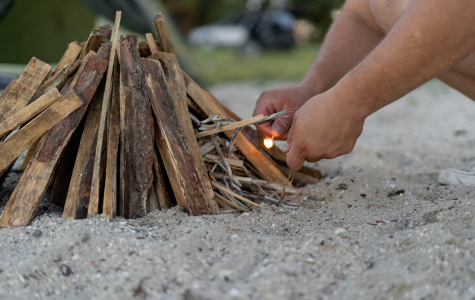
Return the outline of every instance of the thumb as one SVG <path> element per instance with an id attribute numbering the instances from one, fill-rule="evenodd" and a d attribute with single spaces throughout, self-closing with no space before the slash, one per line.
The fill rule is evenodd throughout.
<path id="1" fill-rule="evenodd" d="M 274 121 L 271 127 L 271 129 L 275 137 L 283 139 L 291 127 L 292 118 L 290 118 L 287 114 L 279 118 Z"/>
<path id="2" fill-rule="evenodd" d="M 298 171 L 303 165 L 305 161 L 305 158 L 298 147 L 294 142 L 294 131 L 292 127 L 291 129 L 286 144 L 282 147 L 282 151 L 286 153 L 288 153 L 286 161 L 289 168 L 295 171 Z"/>

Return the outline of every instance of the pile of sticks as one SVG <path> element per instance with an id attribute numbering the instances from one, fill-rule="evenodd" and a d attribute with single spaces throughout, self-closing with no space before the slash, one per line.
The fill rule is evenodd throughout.
<path id="1" fill-rule="evenodd" d="M 29 150 L 22 167 L 24 171 L 0 217 L 0 227 L 26 226 L 33 217 L 47 189 L 51 188 L 51 202 L 64 207 L 63 218 L 83 218 L 92 217 L 102 212 L 103 218 L 110 219 L 118 215 L 128 218 L 138 218 L 153 210 L 171 208 L 175 203 L 188 210 L 191 215 L 216 214 L 222 212 L 247 211 L 258 206 L 263 201 L 285 205 L 288 197 L 298 192 L 294 186 L 316 183 L 321 176 L 317 169 L 304 168 L 302 172 L 292 173 L 285 165 L 285 155 L 277 148 L 265 149 L 257 132 L 246 125 L 273 120 L 281 115 L 257 116 L 247 120 L 240 119 L 182 71 L 176 58 L 164 18 L 160 13 L 154 21 L 159 40 L 147 33 L 147 42 L 138 42 L 137 35 L 122 35 L 118 41 L 119 11 L 116 17 L 114 29 L 109 25 L 95 27 L 87 41 L 82 43 L 71 42 L 54 72 L 48 64 L 33 58 L 20 76 L 12 82 L 0 96 L 0 185 L 4 180 L 15 161 L 25 150 Z"/>

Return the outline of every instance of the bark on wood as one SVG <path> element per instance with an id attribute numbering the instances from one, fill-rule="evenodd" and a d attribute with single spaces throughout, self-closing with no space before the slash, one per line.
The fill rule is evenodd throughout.
<path id="1" fill-rule="evenodd" d="M 93 31 L 95 31 L 99 32 L 103 35 L 103 39 L 106 40 L 110 40 L 112 32 L 112 28 L 110 24 L 103 24 L 105 25 L 100 25 L 95 27 Z M 117 14 L 121 14 L 121 12 L 117 10 L 116 15 L 117 17 Z"/>
<path id="2" fill-rule="evenodd" d="M 81 120 L 100 82 L 107 67 L 110 46 L 104 45 L 97 54 L 86 57 L 71 87 L 81 99 L 83 103 L 83 106 L 70 115 L 46 134 L 41 140 L 33 156 L 32 160 L 22 175 L 0 218 L 0 227 L 21 226 L 27 225 L 33 216 L 44 194 L 61 154 L 80 120 Z"/>
<path id="3" fill-rule="evenodd" d="M 122 138 L 123 155 L 121 158 L 121 180 L 122 178 L 121 194 L 124 210 L 124 216 L 127 218 L 135 218 L 142 217 L 147 213 L 146 206 L 146 201 L 148 196 L 148 192 L 152 185 L 153 177 L 152 169 L 153 159 L 153 121 L 151 113 L 150 104 L 143 82 L 143 69 L 138 50 L 137 39 L 137 35 L 127 35 L 120 38 L 120 45 L 121 97 L 127 107 L 124 112 Z"/>
<path id="4" fill-rule="evenodd" d="M 149 57 L 151 54 L 150 47 L 148 43 L 144 41 L 140 41 L 138 45 L 140 56 L 146 58 L 144 57 Z"/>
<path id="5" fill-rule="evenodd" d="M 265 180 L 291 186 L 291 184 L 283 174 L 275 167 L 273 163 L 262 154 L 257 147 L 252 144 L 242 133 L 239 133 L 238 137 L 236 138 L 235 145 L 241 152 L 258 171 Z M 232 118 L 224 110 L 219 107 L 218 102 L 212 95 L 200 87 L 189 77 L 185 77 L 187 84 L 187 92 L 191 99 L 208 115 L 214 115 L 219 114 L 223 118 Z M 228 138 L 231 138 L 233 132 L 224 132 Z"/>
<path id="6" fill-rule="evenodd" d="M 11 132 L 31 119 L 50 106 L 59 99 L 61 98 L 61 95 L 57 89 L 54 89 L 49 92 L 38 99 L 31 104 L 23 108 L 9 118 L 4 121 L 0 123 L 0 138 L 4 137 Z"/>
<path id="7" fill-rule="evenodd" d="M 59 206 L 64 207 L 66 200 L 72 175 L 73 169 L 75 163 L 86 118 L 83 119 L 78 126 L 72 135 L 60 159 L 56 169 L 54 173 L 54 183 L 52 189 L 50 200 L 53 203 Z"/>
<path id="8" fill-rule="evenodd" d="M 77 44 L 77 42 L 72 42 L 74 43 L 70 43 L 66 51 L 63 55 L 55 70 L 55 74 L 61 70 L 67 65 L 71 66 L 79 57 L 80 54 L 82 50 L 82 47 Z"/>
<path id="9" fill-rule="evenodd" d="M 161 51 L 172 54 L 176 54 L 175 53 L 173 46 L 164 17 L 163 17 L 162 13 L 160 13 L 155 17 L 154 22 L 155 28 L 157 32 L 159 39 L 159 43 Z"/>
<path id="10" fill-rule="evenodd" d="M 63 219 L 73 218 L 78 219 L 83 219 L 87 217 L 88 211 L 89 198 L 92 180 L 95 154 L 102 104 L 102 93 L 96 93 L 89 108 L 76 159 L 63 212 Z"/>
<path id="11" fill-rule="evenodd" d="M 103 217 L 109 220 L 117 215 L 117 196 L 118 192 L 117 187 L 117 163 L 120 133 L 120 65 L 117 63 L 114 68 L 113 79 L 113 91 L 111 101 L 111 105 L 109 117 L 109 122 L 107 140 L 107 154 L 106 171 L 104 187 L 103 206 Z"/>
<path id="12" fill-rule="evenodd" d="M 99 198 L 102 181 L 100 180 L 103 174 L 103 168 L 101 168 L 105 161 L 103 145 L 106 129 L 106 122 L 108 118 L 110 110 L 110 101 L 112 90 L 113 73 L 114 67 L 117 63 L 115 58 L 116 56 L 116 47 L 121 16 L 121 12 L 117 12 L 114 28 L 114 35 L 109 62 L 108 70 L 106 80 L 104 94 L 102 101 L 102 109 L 101 113 L 96 146 L 95 153 L 95 157 L 92 177 L 91 190 L 88 209 L 88 216 L 95 216 L 99 210 Z"/>
<path id="13" fill-rule="evenodd" d="M 155 116 L 159 126 L 161 137 L 157 139 L 160 153 L 171 182 L 175 181 L 173 193 L 179 204 L 184 202 L 192 215 L 215 214 L 219 212 L 204 164 L 200 155 L 199 148 L 193 130 L 187 106 L 184 82 L 175 55 L 162 52 L 158 53 L 160 62 L 148 59 L 142 59 L 145 71 L 145 82 Z M 162 151 L 165 147 L 169 151 Z"/>
<path id="14" fill-rule="evenodd" d="M 100 47 L 102 42 L 104 38 L 104 36 L 102 32 L 98 30 L 98 27 L 95 27 L 89 36 L 87 41 L 82 50 L 79 56 L 79 59 L 83 60 L 85 56 L 91 51 L 97 52 Z"/>

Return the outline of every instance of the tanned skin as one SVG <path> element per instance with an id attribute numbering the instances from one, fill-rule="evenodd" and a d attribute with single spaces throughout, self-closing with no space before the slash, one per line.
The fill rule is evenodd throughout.
<path id="1" fill-rule="evenodd" d="M 331 159 L 350 152 L 361 134 L 366 117 L 403 96 L 429 80 L 437 78 L 474 100 L 475 96 L 475 28 L 473 21 L 475 17 L 475 1 L 467 0 L 347 0 L 340 14 L 329 30 L 318 56 L 299 85 L 264 92 L 258 100 L 254 113 L 268 115 L 285 109 L 290 111 L 288 116 L 257 127 L 264 134 L 288 140 L 282 151 L 288 152 L 287 163 L 292 170 L 299 170 L 305 161 L 315 162 L 324 159 Z"/>

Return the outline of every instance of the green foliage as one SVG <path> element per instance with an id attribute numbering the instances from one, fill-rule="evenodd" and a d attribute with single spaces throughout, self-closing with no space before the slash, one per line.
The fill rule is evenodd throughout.
<path id="1" fill-rule="evenodd" d="M 289 81 L 300 81 L 304 76 L 317 55 L 319 48 L 319 44 L 308 44 L 310 45 L 300 46 L 288 51 L 274 50 L 270 50 L 264 51 L 261 55 L 254 57 L 244 56 L 236 50 L 228 49 L 217 49 L 212 51 L 208 51 L 197 48 L 191 48 L 190 54 L 200 71 L 199 75 L 201 80 L 208 84 L 215 84 L 230 81 L 243 81 L 247 80 L 268 81 L 272 80 Z"/>

